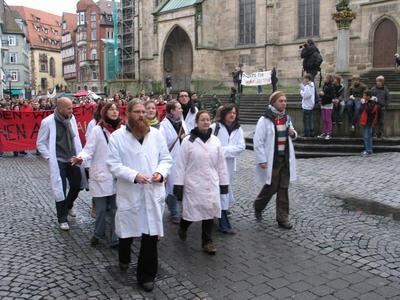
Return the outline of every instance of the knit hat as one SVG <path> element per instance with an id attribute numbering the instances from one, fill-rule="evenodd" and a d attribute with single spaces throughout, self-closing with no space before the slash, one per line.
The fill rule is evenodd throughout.
<path id="1" fill-rule="evenodd" d="M 271 105 L 278 100 L 281 96 L 285 96 L 285 94 L 284 93 L 280 91 L 277 91 L 273 93 L 270 96 L 269 101 Z"/>

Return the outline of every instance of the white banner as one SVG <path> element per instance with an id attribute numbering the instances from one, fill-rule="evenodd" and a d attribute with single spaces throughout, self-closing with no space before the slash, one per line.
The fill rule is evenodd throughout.
<path id="1" fill-rule="evenodd" d="M 241 84 L 244 86 L 255 86 L 271 84 L 271 71 L 266 71 L 264 72 L 256 72 L 249 74 L 243 73 L 242 75 L 242 79 Z"/>

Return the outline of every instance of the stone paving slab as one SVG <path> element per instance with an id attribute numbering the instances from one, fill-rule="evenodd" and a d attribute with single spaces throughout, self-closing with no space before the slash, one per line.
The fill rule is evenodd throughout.
<path id="1" fill-rule="evenodd" d="M 234 236 L 227 236 L 215 231 L 214 240 L 218 250 L 217 255 L 209 256 L 203 253 L 200 246 L 200 224 L 194 224 L 189 229 L 187 242 L 181 242 L 177 236 L 177 226 L 166 221 L 166 237 L 159 243 L 160 272 L 154 293 L 142 293 L 135 285 L 133 264 L 127 274 L 117 273 L 117 252 L 104 245 L 94 248 L 90 247 L 89 241 L 93 228 L 93 221 L 90 217 L 90 199 L 87 192 L 81 192 L 77 203 L 78 215 L 70 232 L 61 232 L 56 225 L 55 209 L 50 190 L 46 163 L 33 155 L 15 158 L 7 156 L 0 160 L 0 196 L 2 207 L 0 214 L 0 299 L 143 299 L 147 298 L 162 299 L 400 299 L 400 245 L 398 237 L 400 225 L 395 213 L 400 201 L 397 185 L 399 173 L 394 167 L 399 165 L 400 154 L 381 154 L 362 159 L 358 157 L 298 160 L 299 181 L 290 188 L 292 216 L 295 227 L 289 231 L 281 229 L 275 223 L 275 205 L 271 202 L 265 211 L 263 222 L 256 222 L 253 215 L 252 202 L 261 187 L 254 182 L 254 153 L 246 150 L 239 160 L 234 192 L 238 201 L 232 210 L 231 221 L 240 232 Z M 136 240 L 133 249 L 134 254 L 138 252 Z M 377 203 L 385 206 L 376 210 Z M 387 178 L 386 185 L 382 178 Z"/>

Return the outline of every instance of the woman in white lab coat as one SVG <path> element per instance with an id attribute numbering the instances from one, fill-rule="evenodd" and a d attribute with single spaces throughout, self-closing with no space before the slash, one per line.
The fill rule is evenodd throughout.
<path id="1" fill-rule="evenodd" d="M 239 122 L 239 112 L 237 106 L 231 103 L 223 106 L 220 112 L 219 120 L 211 126 L 214 135 L 217 136 L 221 143 L 229 174 L 229 193 L 225 195 L 221 195 L 221 217 L 219 221 L 219 230 L 224 233 L 229 234 L 235 234 L 236 232 L 232 227 L 229 220 L 227 212 L 230 207 L 234 204 L 233 186 L 233 177 L 236 170 L 236 159 L 245 149 L 245 144 L 243 132 Z"/>
<path id="2" fill-rule="evenodd" d="M 96 218 L 94 234 L 91 240 L 91 245 L 94 246 L 98 244 L 100 240 L 106 240 L 106 220 L 107 210 L 111 215 L 111 247 L 118 245 L 118 238 L 115 232 L 115 227 L 114 223 L 116 208 L 116 201 L 115 196 L 116 190 L 115 185 L 115 181 L 106 164 L 109 154 L 109 150 L 108 145 L 110 137 L 113 132 L 121 127 L 121 120 L 119 116 L 119 110 L 118 105 L 114 102 L 110 102 L 105 105 L 101 112 L 101 118 L 98 124 L 93 128 L 85 146 L 81 152 L 71 160 L 75 164 L 80 164 L 89 160 L 91 161 L 89 184 L 90 193 L 96 208 Z"/>
<path id="3" fill-rule="evenodd" d="M 177 161 L 177 170 L 174 185 L 174 191 L 178 198 L 183 201 L 182 217 L 179 230 L 179 236 L 182 240 L 186 240 L 186 232 L 192 222 L 202 221 L 202 246 L 204 251 L 209 254 L 216 254 L 216 249 L 212 241 L 212 236 L 213 218 L 221 218 L 221 209 L 220 194 L 228 194 L 229 177 L 223 152 L 219 139 L 212 134 L 210 116 L 207 111 L 200 111 L 196 116 L 196 121 L 197 127 L 191 131 L 190 135 L 183 140 L 181 147 L 181 151 Z"/>
<path id="4" fill-rule="evenodd" d="M 176 175 L 176 161 L 180 152 L 181 144 L 182 140 L 189 132 L 186 126 L 186 122 L 182 120 L 182 108 L 180 103 L 176 100 L 173 100 L 167 103 L 166 110 L 167 115 L 160 124 L 160 133 L 164 136 L 169 150 L 172 157 L 173 163 L 171 170 L 170 175 L 166 184 L 166 192 L 167 194 L 166 201 L 170 214 L 171 221 L 176 224 L 180 224 L 180 218 L 178 208 L 177 200 L 173 193 L 174 180 Z"/>

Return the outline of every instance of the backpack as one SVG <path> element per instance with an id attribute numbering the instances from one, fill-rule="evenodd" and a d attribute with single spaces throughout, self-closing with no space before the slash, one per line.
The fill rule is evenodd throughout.
<path id="1" fill-rule="evenodd" d="M 317 49 L 311 56 L 309 60 L 309 65 L 312 66 L 312 69 L 318 69 L 320 72 L 321 68 L 320 67 L 323 61 L 323 59 L 319 51 Z"/>

